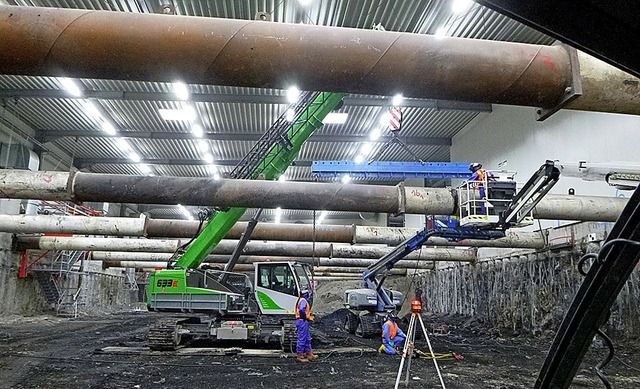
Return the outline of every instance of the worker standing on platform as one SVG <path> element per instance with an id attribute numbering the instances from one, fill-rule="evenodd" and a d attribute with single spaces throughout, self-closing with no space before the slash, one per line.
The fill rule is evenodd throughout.
<path id="1" fill-rule="evenodd" d="M 400 329 L 395 321 L 395 317 L 389 314 L 385 317 L 385 321 L 382 327 L 382 345 L 379 347 L 378 352 L 385 352 L 386 354 L 393 355 L 397 354 L 396 346 L 401 348 L 405 341 L 406 337 L 405 333 Z"/>
<path id="2" fill-rule="evenodd" d="M 482 164 L 478 163 L 471 163 L 468 169 L 472 172 L 472 176 L 466 181 L 471 182 L 477 182 L 477 186 L 479 191 L 480 199 L 485 200 L 486 198 L 486 189 L 484 183 L 488 181 L 495 181 L 493 174 L 489 172 L 482 168 Z M 486 213 L 485 201 L 481 203 L 482 214 Z"/>
<path id="3" fill-rule="evenodd" d="M 309 329 L 310 322 L 314 320 L 314 317 L 311 313 L 311 306 L 308 300 L 309 298 L 309 293 L 307 290 L 303 290 L 296 304 L 296 325 L 298 334 L 297 349 L 296 349 L 298 361 L 305 363 L 318 358 L 319 357 L 313 354 L 311 346 L 311 337 Z"/>

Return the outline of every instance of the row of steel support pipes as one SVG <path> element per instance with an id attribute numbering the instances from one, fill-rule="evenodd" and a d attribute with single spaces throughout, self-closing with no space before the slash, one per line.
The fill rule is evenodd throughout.
<path id="1" fill-rule="evenodd" d="M 315 210 L 447 215 L 457 214 L 457 198 L 449 188 L 406 187 L 402 184 L 395 186 L 271 181 L 176 177 L 120 175 L 73 172 L 2 170 L 0 174 L 0 197 L 6 198 L 123 203 L 135 203 L 257 208 L 275 208 Z M 615 221 L 626 203 L 627 199 L 589 196 L 563 195 L 546 195 L 535 208 L 534 216 L 540 219 L 598 221 Z"/>
<path id="2" fill-rule="evenodd" d="M 293 84 L 302 89 L 392 96 L 400 91 L 407 97 L 532 106 L 552 110 L 562 106 L 570 109 L 639 114 L 637 79 L 585 54 L 573 52 L 563 45 L 548 46 L 369 30 L 242 20 L 189 17 L 182 16 L 30 7 L 0 6 L 0 74 L 173 82 L 177 76 L 187 83 L 272 88 L 284 89 Z"/>

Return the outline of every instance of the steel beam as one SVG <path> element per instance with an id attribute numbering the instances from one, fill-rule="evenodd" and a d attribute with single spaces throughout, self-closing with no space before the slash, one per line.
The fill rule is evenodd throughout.
<path id="1" fill-rule="evenodd" d="M 92 130 L 40 130 L 36 132 L 36 138 L 42 142 L 51 142 L 63 137 L 69 137 L 73 138 L 80 137 L 119 138 L 165 139 L 174 140 L 193 140 L 193 134 L 189 133 L 146 131 L 120 131 L 117 136 L 111 136 L 102 131 Z M 318 143 L 335 142 L 339 143 L 348 142 L 360 143 L 358 142 L 386 143 L 393 138 L 390 136 L 381 136 L 378 140 L 374 141 L 370 140 L 368 135 L 312 135 L 306 143 Z M 255 142 L 259 140 L 262 134 L 258 133 L 240 132 L 227 132 L 223 133 L 206 133 L 200 138 L 217 141 L 238 141 Z M 398 137 L 407 144 L 416 145 L 445 146 L 451 146 L 451 139 L 447 137 L 423 137 L 415 136 L 413 137 L 402 136 Z M 104 159 L 80 159 L 84 164 L 93 163 L 112 163 L 113 160 L 124 161 L 124 159 L 102 158 Z M 220 163 L 226 165 L 236 160 L 222 160 L 227 162 Z"/>
<path id="2" fill-rule="evenodd" d="M 348 184 L 262 181 L 256 180 L 231 180 L 225 179 L 122 175 L 87 173 L 47 172 L 43 171 L 33 172 L 17 170 L 2 170 L 0 174 L 0 197 L 7 198 L 125 203 L 180 204 L 229 207 L 306 209 L 344 211 L 447 215 L 457 214 L 455 199 L 450 189 L 395 186 L 380 186 Z M 536 207 L 534 215 L 540 219 L 597 221 L 615 221 L 628 199 L 586 196 L 547 195 Z"/>
<path id="3" fill-rule="evenodd" d="M 28 89 L 2 89 L 0 93 L 0 98 L 22 99 L 27 98 L 90 99 L 156 101 L 182 101 L 175 93 L 151 92 L 84 90 L 82 96 L 75 97 L 62 90 Z M 213 93 L 192 93 L 189 97 L 190 101 L 195 102 L 261 104 L 280 104 L 289 105 L 286 95 L 276 95 Z M 492 108 L 490 104 L 427 99 L 417 99 L 405 98 L 403 102 L 403 107 L 430 108 L 441 110 L 459 110 L 483 112 L 491 112 Z M 391 97 L 346 96 L 343 100 L 345 106 L 367 106 L 388 107 L 391 103 Z"/>
<path id="4" fill-rule="evenodd" d="M 568 51 L 560 46 L 547 46 L 433 36 L 429 35 L 255 21 L 64 9 L 1 6 L 0 14 L 0 74 L 61 76 L 173 82 L 177 75 L 187 83 L 277 88 L 284 89 L 294 83 L 304 90 L 319 90 L 391 96 L 399 92 L 412 97 L 532 106 L 553 108 L 562 100 L 571 82 L 571 68 Z M 637 103 L 620 100 L 616 112 L 638 113 Z"/>

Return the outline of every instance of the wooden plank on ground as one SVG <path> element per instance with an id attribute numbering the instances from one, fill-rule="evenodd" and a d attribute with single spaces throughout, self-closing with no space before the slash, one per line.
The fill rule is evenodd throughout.
<path id="1" fill-rule="evenodd" d="M 194 355 L 213 356 L 240 355 L 260 357 L 282 358 L 293 357 L 295 354 L 279 350 L 259 349 L 225 348 L 183 348 L 173 351 L 153 351 L 146 347 L 123 347 L 111 346 L 95 350 L 98 353 L 103 354 L 126 355 L 167 355 L 190 356 Z M 322 355 L 326 355 L 330 353 L 375 353 L 376 350 L 364 347 L 338 347 L 340 348 L 322 349 L 313 350 L 315 354 Z"/>

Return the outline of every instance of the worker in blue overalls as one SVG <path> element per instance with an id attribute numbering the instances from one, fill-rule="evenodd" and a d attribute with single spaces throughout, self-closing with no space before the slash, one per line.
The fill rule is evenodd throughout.
<path id="1" fill-rule="evenodd" d="M 398 353 L 395 347 L 400 348 L 404 344 L 406 337 L 405 333 L 400 329 L 395 321 L 395 317 L 389 314 L 385 317 L 385 321 L 382 327 L 382 345 L 379 347 L 378 352 L 383 352 L 383 351 L 387 354 L 394 355 Z"/>
<path id="2" fill-rule="evenodd" d="M 307 290 L 303 290 L 296 304 L 295 314 L 296 318 L 296 325 L 298 334 L 297 349 L 296 349 L 298 361 L 305 363 L 318 358 L 318 356 L 314 355 L 311 348 L 311 337 L 309 329 L 310 322 L 314 320 L 314 317 L 311 313 L 311 306 L 308 301 L 309 297 L 309 293 Z"/>

